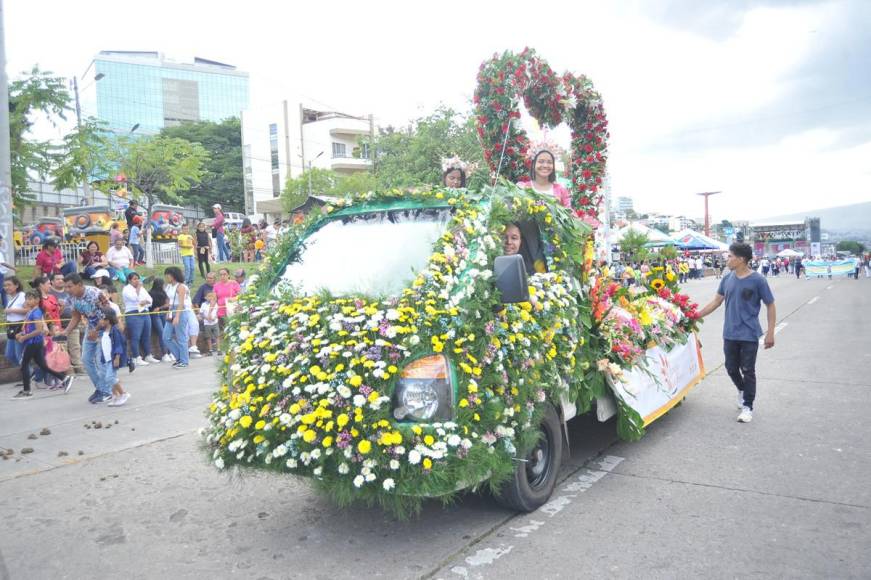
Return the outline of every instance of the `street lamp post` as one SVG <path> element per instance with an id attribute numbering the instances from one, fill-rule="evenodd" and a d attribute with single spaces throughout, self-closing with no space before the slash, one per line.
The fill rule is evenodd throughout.
<path id="1" fill-rule="evenodd" d="M 704 196 L 705 202 L 704 225 L 704 230 L 705 236 L 710 237 L 710 228 L 709 205 L 708 198 L 712 195 L 721 193 L 721 191 L 715 191 L 711 192 L 707 192 L 697 193 L 696 195 Z"/>
<path id="2" fill-rule="evenodd" d="M 308 195 L 311 196 L 312 194 L 312 179 L 311 174 L 313 161 L 317 159 L 323 154 L 323 150 L 319 154 L 314 157 L 314 159 L 308 161 Z"/>

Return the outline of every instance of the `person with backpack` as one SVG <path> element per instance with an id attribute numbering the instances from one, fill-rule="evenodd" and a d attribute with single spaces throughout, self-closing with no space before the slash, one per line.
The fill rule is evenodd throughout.
<path id="1" fill-rule="evenodd" d="M 75 375 L 65 376 L 49 368 L 45 360 L 45 351 L 44 336 L 48 331 L 42 311 L 39 307 L 41 297 L 38 291 L 32 290 L 25 294 L 25 306 L 28 310 L 21 330 L 14 339 L 24 347 L 21 360 L 21 368 L 23 387 L 12 399 L 17 400 L 27 400 L 32 396 L 29 366 L 32 361 L 45 375 L 50 375 L 62 383 L 65 393 L 69 392 Z"/>

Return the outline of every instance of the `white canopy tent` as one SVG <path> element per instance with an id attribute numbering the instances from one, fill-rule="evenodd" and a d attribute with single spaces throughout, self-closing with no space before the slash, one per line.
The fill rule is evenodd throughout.
<path id="1" fill-rule="evenodd" d="M 776 255 L 779 257 L 803 257 L 804 253 L 800 251 L 793 250 L 788 248 L 781 251 Z"/>
<path id="2" fill-rule="evenodd" d="M 656 229 L 644 225 L 636 222 L 630 224 L 619 230 L 613 232 L 611 239 L 609 240 L 611 244 L 619 244 L 625 235 L 631 230 L 639 234 L 645 235 L 649 241 L 648 246 L 653 246 L 674 245 L 673 240 L 666 234 Z"/>

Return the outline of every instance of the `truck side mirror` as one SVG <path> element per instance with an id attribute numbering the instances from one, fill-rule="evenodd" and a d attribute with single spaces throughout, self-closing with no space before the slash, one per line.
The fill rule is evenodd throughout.
<path id="1" fill-rule="evenodd" d="M 527 281 L 527 275 L 523 258 L 519 255 L 496 256 L 494 263 L 494 275 L 496 287 L 501 295 L 502 303 L 516 303 L 529 301 L 529 291 Z"/>

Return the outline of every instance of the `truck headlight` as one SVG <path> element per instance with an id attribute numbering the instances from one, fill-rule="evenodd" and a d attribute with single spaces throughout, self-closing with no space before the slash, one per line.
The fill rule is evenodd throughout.
<path id="1" fill-rule="evenodd" d="M 447 421 L 453 419 L 453 393 L 447 360 L 443 355 L 431 355 L 416 360 L 404 368 L 395 389 L 393 415 L 397 420 L 418 421 Z"/>

